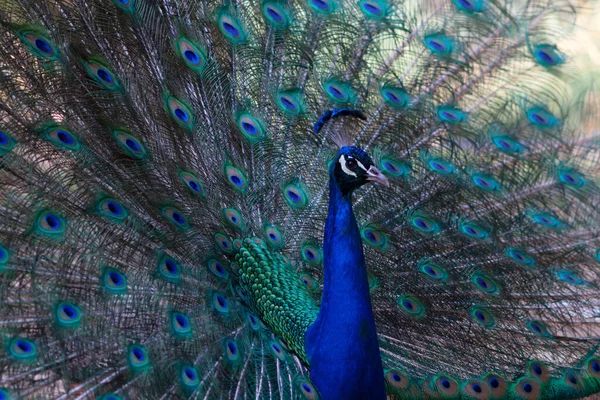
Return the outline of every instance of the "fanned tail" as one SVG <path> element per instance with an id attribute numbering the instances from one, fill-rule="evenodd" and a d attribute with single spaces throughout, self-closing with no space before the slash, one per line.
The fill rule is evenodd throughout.
<path id="1" fill-rule="evenodd" d="M 389 395 L 393 398 L 576 398 L 600 391 L 597 309 L 598 305 L 598 140 L 586 133 L 597 124 L 597 86 L 576 92 L 577 69 L 569 63 L 569 52 L 555 45 L 574 21 L 574 10 L 567 1 L 426 0 L 396 3 L 379 0 L 238 1 L 234 2 L 174 0 L 54 1 L 7 1 L 0 8 L 0 329 L 4 350 L 0 362 L 0 393 L 15 398 L 317 398 L 303 349 L 304 330 L 314 319 L 321 289 L 323 224 L 327 213 L 328 163 L 336 153 L 330 142 L 361 145 L 393 184 L 388 188 L 367 187 L 356 195 L 354 208 L 362 235 Z M 327 109 L 359 109 L 368 119 L 335 119 L 315 133 L 312 127 Z"/>

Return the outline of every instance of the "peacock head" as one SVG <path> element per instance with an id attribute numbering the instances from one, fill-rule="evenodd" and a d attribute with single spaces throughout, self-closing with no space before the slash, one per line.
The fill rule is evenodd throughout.
<path id="1" fill-rule="evenodd" d="M 344 195 L 349 194 L 360 187 L 369 182 L 377 183 L 389 186 L 387 178 L 375 167 L 371 158 L 364 150 L 354 146 L 345 146 L 340 149 L 337 155 L 334 163 L 331 164 L 330 175 L 341 191 Z"/>

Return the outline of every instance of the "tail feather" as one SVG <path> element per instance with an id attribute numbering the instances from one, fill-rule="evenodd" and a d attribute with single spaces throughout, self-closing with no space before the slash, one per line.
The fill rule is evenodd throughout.
<path id="1" fill-rule="evenodd" d="M 0 299 L 0 326 L 5 352 L 0 360 L 2 395 L 27 398 L 315 398 L 303 347 L 303 331 L 314 319 L 321 289 L 323 225 L 327 214 L 328 162 L 333 159 L 332 139 L 361 144 L 392 183 L 390 188 L 368 187 L 355 195 L 354 208 L 361 229 L 389 394 L 392 398 L 577 398 L 600 390 L 597 351 L 598 234 L 597 139 L 585 132 L 596 125 L 597 87 L 577 88 L 579 70 L 569 63 L 569 49 L 555 47 L 574 22 L 575 11 L 567 1 L 506 2 L 485 0 L 404 2 L 319 0 L 217 2 L 125 0 L 105 1 L 14 1 L 0 6 Z M 324 110 L 344 107 L 363 110 L 367 121 L 331 121 L 316 135 L 312 126 Z M 291 289 L 278 293 L 275 274 Z M 243 261 L 242 245 L 255 260 Z M 256 245 L 240 240 L 257 236 Z"/>

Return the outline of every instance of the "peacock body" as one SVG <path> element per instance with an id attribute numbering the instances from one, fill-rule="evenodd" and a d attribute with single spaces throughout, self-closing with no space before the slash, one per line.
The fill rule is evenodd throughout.
<path id="1" fill-rule="evenodd" d="M 600 392 L 598 266 L 600 262 L 598 140 L 592 135 L 598 111 L 596 81 L 583 82 L 568 50 L 557 45 L 575 23 L 575 6 L 564 0 L 432 0 L 395 2 L 384 0 L 3 0 L 0 4 L 0 334 L 0 399 L 271 399 L 574 399 Z"/>

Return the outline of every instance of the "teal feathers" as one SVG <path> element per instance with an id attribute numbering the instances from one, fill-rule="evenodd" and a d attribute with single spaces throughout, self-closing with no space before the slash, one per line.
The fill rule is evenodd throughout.
<path id="1" fill-rule="evenodd" d="M 599 102 L 593 85 L 582 90 L 573 50 L 560 43 L 575 22 L 576 9 L 567 1 L 434 0 L 397 2 L 382 0 L 169 0 L 7 0 L 0 5 L 0 389 L 0 398 L 158 399 L 163 398 L 320 398 L 312 379 L 303 335 L 317 317 L 323 285 L 323 231 L 327 213 L 329 168 L 339 146 L 355 144 L 367 151 L 391 187 L 364 186 L 355 193 L 353 204 L 364 252 L 389 398 L 506 399 L 577 399 L 600 391 L 600 330 L 596 315 L 600 253 L 598 141 L 590 134 Z M 367 118 L 339 118 L 312 128 L 327 109 L 359 109 Z"/>

